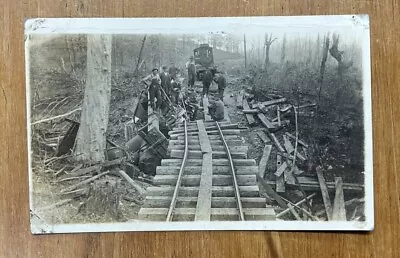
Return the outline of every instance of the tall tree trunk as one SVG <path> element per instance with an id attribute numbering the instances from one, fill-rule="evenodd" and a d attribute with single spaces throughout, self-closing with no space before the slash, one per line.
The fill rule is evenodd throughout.
<path id="1" fill-rule="evenodd" d="M 106 138 L 106 132 L 108 123 L 109 109 L 111 90 L 111 55 L 112 35 L 87 35 L 87 77 L 82 110 L 80 127 L 77 136 L 75 150 L 76 159 L 90 163 L 101 162 L 105 160 Z"/>
<path id="2" fill-rule="evenodd" d="M 285 62 L 286 54 L 286 35 L 284 34 L 282 45 L 281 54 L 281 64 L 282 66 Z"/>
<path id="3" fill-rule="evenodd" d="M 343 72 L 344 70 L 343 53 L 343 51 L 339 51 L 338 47 L 339 41 L 339 36 L 335 34 L 334 33 L 332 42 L 332 46 L 329 50 L 330 53 L 332 57 L 333 57 L 337 60 L 338 64 L 338 73 L 339 81 L 341 81 Z"/>
<path id="4" fill-rule="evenodd" d="M 145 35 L 142 41 L 142 42 L 139 54 L 138 59 L 135 70 L 135 73 L 137 73 L 139 68 L 139 65 L 141 62 L 143 50 L 146 39 L 146 35 Z"/>
<path id="5" fill-rule="evenodd" d="M 245 62 L 245 69 L 247 69 L 247 58 L 246 43 L 246 37 L 244 34 L 244 48 Z"/>

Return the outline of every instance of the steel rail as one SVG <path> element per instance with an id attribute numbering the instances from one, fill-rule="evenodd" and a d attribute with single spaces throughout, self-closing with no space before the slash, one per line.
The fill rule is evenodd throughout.
<path id="1" fill-rule="evenodd" d="M 184 120 L 185 141 L 185 144 L 184 155 L 180 169 L 178 176 L 177 182 L 175 188 L 171 202 L 167 215 L 166 220 L 168 222 L 172 220 L 173 214 L 177 200 L 178 193 L 181 186 L 182 177 L 184 169 L 184 168 L 186 164 L 188 153 L 188 143 L 187 126 L 187 122 L 188 121 Z"/>
<path id="2" fill-rule="evenodd" d="M 225 148 L 227 152 L 228 158 L 230 165 L 233 181 L 234 186 L 235 190 L 235 196 L 237 201 L 237 205 L 239 213 L 239 217 L 241 221 L 244 221 L 245 220 L 243 211 L 241 199 L 238 185 L 235 171 L 232 159 L 232 157 L 227 144 L 223 135 L 222 131 L 220 127 L 219 122 L 216 121 L 216 124 L 219 131 L 219 133 L 224 144 Z"/>

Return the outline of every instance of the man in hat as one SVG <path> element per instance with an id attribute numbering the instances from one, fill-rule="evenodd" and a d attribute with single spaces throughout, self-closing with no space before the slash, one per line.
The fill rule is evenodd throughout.
<path id="1" fill-rule="evenodd" d="M 194 85 L 196 76 L 196 69 L 194 59 L 192 55 L 190 58 L 190 61 L 186 63 L 186 67 L 188 71 L 188 85 L 191 89 Z"/>
<path id="2" fill-rule="evenodd" d="M 145 77 L 145 78 L 141 80 L 146 83 L 149 87 L 148 91 L 149 91 L 150 100 L 150 104 L 154 110 L 156 110 L 160 107 L 161 101 L 161 95 L 160 91 L 161 79 L 158 73 L 158 67 L 157 69 L 156 67 L 152 69 L 152 74 L 149 75 Z M 155 105 L 155 98 L 157 99 L 157 103 Z"/>
<path id="3" fill-rule="evenodd" d="M 211 71 L 208 69 L 206 69 L 203 73 L 202 79 L 203 87 L 203 97 L 209 95 L 209 89 L 213 79 L 213 75 Z"/>
<path id="4" fill-rule="evenodd" d="M 171 81 L 171 77 L 167 70 L 168 70 L 167 66 L 163 66 L 163 70 L 161 74 L 160 72 L 161 86 L 162 88 L 166 94 L 170 97 L 171 91 L 170 93 Z"/>
<path id="5" fill-rule="evenodd" d="M 224 90 L 226 86 L 226 80 L 224 76 L 220 73 L 216 74 L 215 73 L 214 80 L 218 85 L 219 98 L 223 101 Z"/>

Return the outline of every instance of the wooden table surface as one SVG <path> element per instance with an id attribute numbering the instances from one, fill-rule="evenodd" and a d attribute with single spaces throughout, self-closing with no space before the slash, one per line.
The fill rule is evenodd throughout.
<path id="1" fill-rule="evenodd" d="M 0 257 L 208 257 L 400 257 L 400 237 L 399 188 L 400 182 L 398 174 L 400 128 L 395 124 L 400 118 L 400 31 L 400 1 L 386 0 L 375 1 L 359 0 L 326 1 L 322 0 L 275 1 L 227 0 L 172 0 L 168 1 L 138 0 L 90 0 L 86 1 L 56 0 L 1 0 L 0 5 L 0 87 Z M 25 97 L 25 80 L 23 23 L 25 18 L 40 17 L 133 17 L 214 16 L 294 15 L 337 14 L 365 14 L 369 14 L 371 22 L 373 116 L 375 205 L 375 229 L 373 233 L 230 232 L 186 232 L 73 234 L 34 236 L 30 234 L 29 226 L 27 153 Z"/>

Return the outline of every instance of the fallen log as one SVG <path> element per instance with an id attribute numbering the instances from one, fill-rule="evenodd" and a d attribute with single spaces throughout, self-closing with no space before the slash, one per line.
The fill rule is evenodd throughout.
<path id="1" fill-rule="evenodd" d="M 105 175 L 109 173 L 109 171 L 106 171 L 102 173 L 85 180 L 80 182 L 77 184 L 73 185 L 61 190 L 62 193 L 64 193 L 75 190 L 76 189 L 83 185 L 87 184 Z"/>
<path id="2" fill-rule="evenodd" d="M 124 171 L 120 170 L 118 170 L 118 173 L 133 187 L 140 195 L 144 195 L 146 192 L 146 190 L 127 175 Z"/>

